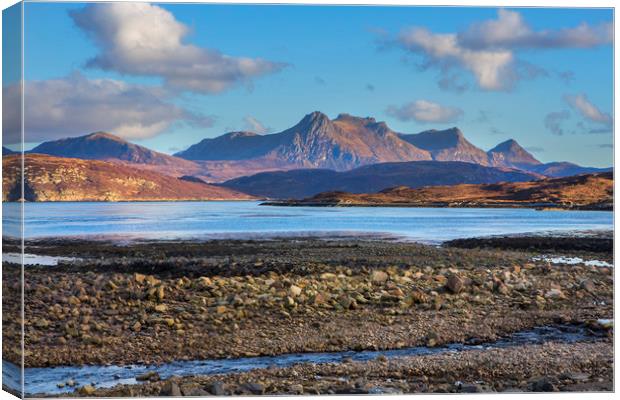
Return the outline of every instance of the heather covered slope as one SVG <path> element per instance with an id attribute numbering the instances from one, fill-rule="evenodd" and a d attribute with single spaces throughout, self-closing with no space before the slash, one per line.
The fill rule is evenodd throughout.
<path id="1" fill-rule="evenodd" d="M 252 197 L 236 191 L 221 187 L 178 179 L 174 177 L 150 171 L 142 170 L 104 161 L 65 158 L 36 154 L 27 154 L 25 160 L 25 200 L 30 201 L 134 201 L 179 200 L 216 200 L 251 199 Z M 16 178 L 17 170 L 20 166 L 20 156 L 3 156 L 3 201 L 16 201 L 20 199 L 20 183 Z"/>
<path id="2" fill-rule="evenodd" d="M 417 162 L 383 163 L 364 166 L 348 171 L 341 172 L 323 169 L 302 169 L 287 171 L 266 172 L 230 180 L 220 185 L 254 195 L 280 199 L 308 197 L 324 191 L 345 191 L 355 193 L 377 192 L 386 188 L 402 185 L 417 187 L 432 185 L 450 185 L 466 183 L 493 183 L 505 181 L 525 181 L 539 179 L 540 175 L 520 171 L 492 168 L 470 163 L 455 162 L 419 161 Z"/>
<path id="3" fill-rule="evenodd" d="M 291 202 L 290 205 L 391 206 L 444 206 L 467 207 L 549 207 L 610 210 L 613 208 L 613 175 L 609 172 L 604 173 L 522 182 L 505 182 L 494 184 L 465 184 L 450 186 L 432 186 L 415 189 L 405 186 L 395 187 L 371 194 L 358 194 L 342 192 L 325 192 L 310 198 Z"/>

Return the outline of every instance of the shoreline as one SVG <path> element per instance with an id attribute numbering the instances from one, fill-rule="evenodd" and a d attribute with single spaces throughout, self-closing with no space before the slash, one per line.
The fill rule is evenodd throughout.
<path id="1" fill-rule="evenodd" d="M 27 292 L 25 332 L 28 343 L 24 356 L 26 368 L 68 365 L 152 365 L 179 360 L 209 360 L 304 353 L 402 349 L 419 346 L 435 347 L 451 343 L 484 342 L 542 325 L 565 324 L 596 325 L 596 321 L 613 317 L 613 268 L 586 265 L 550 264 L 543 259 L 533 260 L 542 253 L 539 249 L 502 247 L 493 241 L 471 248 L 441 247 L 398 241 L 351 239 L 290 238 L 269 240 L 167 241 L 129 243 L 121 246 L 113 242 L 59 239 L 27 241 L 25 251 L 80 259 L 61 262 L 56 266 L 33 266 L 23 269 Z M 7 296 L 7 315 L 19 315 L 18 296 L 11 296 L 22 270 L 18 264 L 4 263 L 3 268 L 3 289 Z M 556 254 L 613 262 L 613 254 L 608 250 L 568 246 Z M 6 320 L 4 348 L 6 361 L 19 361 L 21 356 L 9 343 L 22 334 L 18 321 Z M 607 233 L 586 232 L 569 234 L 567 243 L 580 244 L 584 235 L 594 235 L 593 241 L 604 241 Z M 275 373 L 266 369 L 247 376 Z M 242 379 L 235 374 L 226 376 L 226 380 Z M 133 388 L 134 393 L 149 393 Z M 285 393 L 275 387 L 273 393 Z M 318 392 L 329 393 L 328 387 Z"/>
<path id="2" fill-rule="evenodd" d="M 315 202 L 299 200 L 285 200 L 279 201 L 264 201 L 258 205 L 263 206 L 288 207 L 373 207 L 400 208 L 481 208 L 504 209 L 534 209 L 538 211 L 602 211 L 613 212 L 613 204 L 600 206 L 596 205 L 572 206 L 568 206 L 552 203 L 473 203 L 469 204 L 457 203 L 437 203 L 433 202 L 427 203 L 374 203 L 322 202 Z"/>

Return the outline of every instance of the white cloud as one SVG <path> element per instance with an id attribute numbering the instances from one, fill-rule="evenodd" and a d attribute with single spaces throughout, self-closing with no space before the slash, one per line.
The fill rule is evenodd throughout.
<path id="1" fill-rule="evenodd" d="M 535 31 L 526 23 L 521 14 L 515 11 L 499 9 L 497 19 L 474 24 L 465 31 L 458 34 L 458 42 L 465 47 L 479 49 L 487 49 L 493 47 L 507 49 L 526 48 L 530 49 L 539 48 L 590 48 L 611 43 L 613 39 L 613 28 L 611 23 L 604 23 L 594 26 L 584 23 L 572 28 L 566 28 L 558 30 L 549 30 Z"/>
<path id="2" fill-rule="evenodd" d="M 565 95 L 564 98 L 567 103 L 574 109 L 580 113 L 584 118 L 592 122 L 600 123 L 608 125 L 611 125 L 612 121 L 612 118 L 610 114 L 602 112 L 598 107 L 591 103 L 585 94 L 579 94 L 575 95 Z"/>
<path id="3" fill-rule="evenodd" d="M 244 124 L 246 129 L 252 132 L 262 134 L 269 132 L 271 129 L 252 116 L 247 116 L 243 118 Z"/>
<path id="4" fill-rule="evenodd" d="M 25 83 L 25 141 L 35 142 L 89 133 L 95 131 L 107 131 L 128 139 L 140 139 L 154 136 L 169 128 L 173 123 L 183 122 L 203 126 L 213 125 L 211 118 L 194 114 L 166 101 L 166 94 L 164 90 L 148 86 L 134 85 L 111 79 L 87 79 L 77 72 L 65 78 L 40 81 L 31 81 Z M 4 132 L 9 143 L 19 143 L 20 131 L 19 113 L 11 113 L 3 116 Z M 19 89 L 17 85 L 2 88 L 5 101 L 19 103 Z"/>
<path id="5" fill-rule="evenodd" d="M 438 66 L 446 76 L 448 68 L 461 67 L 471 72 L 481 88 L 489 90 L 499 90 L 508 88 L 513 79 L 513 53 L 505 50 L 476 50 L 464 48 L 458 43 L 456 34 L 435 34 L 424 28 L 412 28 L 400 34 L 398 42 L 409 51 L 423 54 L 427 59 L 427 64 Z"/>
<path id="6" fill-rule="evenodd" d="M 82 9 L 69 13 L 77 26 L 92 36 L 96 43 L 100 47 L 101 53 L 87 62 L 88 66 L 132 75 L 161 77 L 169 88 L 205 93 L 216 93 L 225 90 L 238 83 L 250 82 L 252 78 L 280 71 L 286 65 L 258 58 L 234 57 L 223 54 L 216 50 L 199 47 L 183 42 L 189 32 L 188 27 L 176 20 L 173 14 L 158 6 L 145 3 L 118 2 L 91 4 Z"/>
<path id="7" fill-rule="evenodd" d="M 391 106 L 385 111 L 389 114 L 403 121 L 408 121 L 413 120 L 425 123 L 429 122 L 442 123 L 453 122 L 457 120 L 463 115 L 463 111 L 459 108 L 443 106 L 439 104 L 425 100 L 418 100 L 399 107 L 395 106 Z"/>
<path id="8" fill-rule="evenodd" d="M 517 58 L 517 51 L 525 49 L 578 48 L 591 48 L 612 43 L 613 29 L 611 23 L 604 23 L 594 26 L 584 23 L 576 27 L 556 30 L 533 31 L 519 12 L 507 10 L 498 10 L 498 18 L 474 24 L 463 32 L 449 33 L 434 33 L 423 27 L 412 27 L 405 30 L 394 40 L 397 45 L 412 53 L 423 56 L 425 67 L 437 67 L 440 72 L 439 83 L 441 88 L 452 90 L 464 90 L 465 84 L 454 85 L 458 77 L 453 70 L 465 70 L 472 74 L 479 87 L 485 90 L 504 90 L 512 88 L 519 79 L 530 79 L 540 76 L 548 76 L 547 71 Z"/>

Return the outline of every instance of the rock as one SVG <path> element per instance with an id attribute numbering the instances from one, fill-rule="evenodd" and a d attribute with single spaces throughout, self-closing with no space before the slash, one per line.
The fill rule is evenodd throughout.
<path id="1" fill-rule="evenodd" d="M 304 393 L 304 390 L 303 385 L 299 384 L 294 384 L 290 386 L 289 391 L 294 394 L 300 395 Z"/>
<path id="2" fill-rule="evenodd" d="M 132 327 L 131 329 L 135 332 L 140 332 L 141 328 L 141 326 L 140 322 L 137 321 Z"/>
<path id="3" fill-rule="evenodd" d="M 387 273 L 383 271 L 377 270 L 372 272 L 371 277 L 371 281 L 376 284 L 381 284 L 385 283 L 388 279 L 389 277 Z"/>
<path id="4" fill-rule="evenodd" d="M 178 384 L 173 381 L 169 380 L 165 382 L 165 383 L 162 387 L 159 395 L 176 397 L 181 397 L 182 393 L 180 389 Z"/>
<path id="5" fill-rule="evenodd" d="M 192 396 L 196 397 L 201 396 L 208 396 L 211 394 L 202 388 L 203 387 L 196 386 L 192 384 L 183 384 L 181 385 L 180 386 L 180 390 L 184 397 L 185 396 Z"/>
<path id="6" fill-rule="evenodd" d="M 264 386 L 262 384 L 249 382 L 241 385 L 241 389 L 245 391 L 249 392 L 255 395 L 260 395 L 264 394 L 265 390 Z"/>
<path id="7" fill-rule="evenodd" d="M 134 275 L 134 279 L 137 283 L 141 284 L 145 282 L 146 276 L 147 275 L 136 273 Z"/>
<path id="8" fill-rule="evenodd" d="M 167 311 L 167 306 L 164 304 L 159 304 L 154 307 L 154 310 L 157 312 L 163 313 Z"/>
<path id="9" fill-rule="evenodd" d="M 583 280 L 580 285 L 580 288 L 592 294 L 594 294 L 596 291 L 596 287 L 592 281 L 587 279 L 585 280 Z"/>
<path id="10" fill-rule="evenodd" d="M 153 382 L 161 380 L 159 374 L 155 371 L 149 371 L 145 373 L 137 376 L 134 378 L 138 381 L 149 381 Z"/>
<path id="11" fill-rule="evenodd" d="M 459 392 L 464 393 L 477 393 L 482 392 L 482 389 L 480 385 L 474 384 L 461 384 L 459 388 L 458 387 Z"/>
<path id="12" fill-rule="evenodd" d="M 157 293 L 156 291 L 158 301 L 163 301 L 164 297 L 164 288 L 163 286 L 159 286 L 157 289 Z"/>
<path id="13" fill-rule="evenodd" d="M 375 359 L 376 361 L 384 363 L 388 361 L 387 357 L 384 355 L 382 354 L 378 356 Z"/>
<path id="14" fill-rule="evenodd" d="M 455 294 L 457 294 L 461 292 L 464 286 L 464 283 L 462 279 L 457 275 L 456 274 L 452 274 L 447 278 L 446 287 L 449 291 Z"/>
<path id="15" fill-rule="evenodd" d="M 549 290 L 545 293 L 544 297 L 548 299 L 565 299 L 566 297 L 564 293 L 559 289 L 555 288 Z"/>
<path id="16" fill-rule="evenodd" d="M 289 289 L 289 295 L 290 293 L 291 297 L 295 297 L 299 296 L 302 292 L 302 289 L 299 287 L 295 285 L 291 285 Z"/>
<path id="17" fill-rule="evenodd" d="M 58 382 L 56 386 L 59 388 L 63 388 L 65 387 L 65 383 L 63 382 L 59 383 Z"/>
<path id="18" fill-rule="evenodd" d="M 95 391 L 96 389 L 92 386 L 87 384 L 87 385 L 81 387 L 78 391 L 80 395 L 84 396 L 88 396 L 92 395 Z"/>
<path id="19" fill-rule="evenodd" d="M 320 278 L 321 280 L 325 280 L 330 281 L 338 279 L 336 275 L 332 273 L 326 273 L 328 272 L 320 274 Z"/>
<path id="20" fill-rule="evenodd" d="M 226 395 L 226 391 L 224 390 L 224 386 L 222 382 L 218 381 L 216 381 L 211 384 L 211 385 L 207 387 L 207 389 L 212 395 L 217 396 L 222 396 Z"/>
<path id="21" fill-rule="evenodd" d="M 550 378 L 546 377 L 544 377 L 535 381 L 532 386 L 532 390 L 535 392 L 554 392 L 558 390 L 557 388 Z"/>
<path id="22" fill-rule="evenodd" d="M 425 339 L 426 346 L 431 347 L 435 347 L 437 344 L 438 339 L 438 335 L 434 332 L 429 332 L 431 333 L 428 333 Z"/>
<path id="23" fill-rule="evenodd" d="M 216 307 L 216 313 L 219 314 L 223 314 L 227 312 L 228 310 L 226 306 L 222 305 Z"/>

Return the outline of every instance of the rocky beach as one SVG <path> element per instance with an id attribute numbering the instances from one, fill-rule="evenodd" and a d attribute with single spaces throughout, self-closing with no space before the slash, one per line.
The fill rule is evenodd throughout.
<path id="1" fill-rule="evenodd" d="M 258 240 L 166 241 L 120 243 L 74 239 L 34 239 L 27 241 L 25 253 L 76 258 L 53 266 L 26 266 L 25 271 L 25 368 L 94 365 L 159 365 L 173 361 L 210 360 L 306 353 L 405 349 L 413 347 L 440 348 L 445 345 L 491 343 L 516 332 L 544 326 L 579 326 L 591 334 L 587 340 L 568 343 L 555 341 L 487 350 L 389 358 L 378 356 L 376 360 L 305 364 L 218 375 L 183 377 L 135 376 L 136 384 L 99 387 L 95 377 L 92 382 L 66 380 L 54 384 L 81 395 L 107 396 L 233 394 L 442 392 L 528 390 L 612 390 L 612 329 L 606 319 L 613 318 L 613 269 L 608 267 L 551 263 L 546 256 L 568 256 L 613 263 L 609 234 L 590 237 L 588 246 L 579 245 L 584 238 L 564 236 L 561 248 L 554 248 L 552 238 L 545 241 L 519 238 L 512 249 L 505 241 L 453 242 L 440 247 L 389 240 L 297 238 Z M 20 335 L 19 321 L 4 318 L 4 359 L 17 363 L 21 354 L 9 345 Z M 4 293 L 18 290 L 18 265 L 3 262 Z M 5 296 L 5 315 L 19 315 L 19 296 Z M 5 239 L 4 252 L 15 251 L 17 244 Z M 523 361 L 536 366 L 523 369 Z"/>

